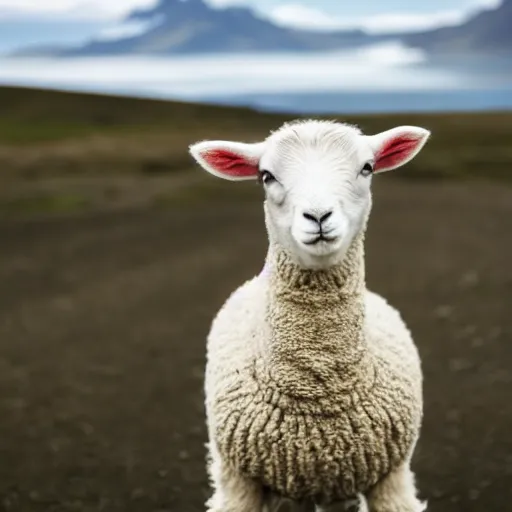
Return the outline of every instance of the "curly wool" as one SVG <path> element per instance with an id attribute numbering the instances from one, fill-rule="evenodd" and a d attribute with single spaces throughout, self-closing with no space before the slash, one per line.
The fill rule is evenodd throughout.
<path id="1" fill-rule="evenodd" d="M 300 269 L 278 246 L 270 246 L 265 272 L 243 285 L 230 297 L 214 320 L 208 341 L 205 389 L 210 440 L 223 462 L 240 474 L 254 480 L 279 495 L 296 500 L 311 499 L 318 503 L 331 503 L 352 498 L 368 491 L 393 470 L 409 459 L 419 434 L 422 415 L 422 378 L 419 357 L 410 335 L 399 314 L 381 297 L 366 290 L 364 278 L 364 237 L 362 233 L 351 245 L 343 264 L 327 270 L 317 271 Z"/>

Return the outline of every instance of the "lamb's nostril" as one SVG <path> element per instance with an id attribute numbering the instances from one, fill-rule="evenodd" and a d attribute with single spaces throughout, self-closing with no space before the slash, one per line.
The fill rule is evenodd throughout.
<path id="1" fill-rule="evenodd" d="M 324 222 L 329 219 L 332 215 L 332 213 L 334 212 L 330 211 L 321 216 L 320 221 L 320 223 Z"/>
<path id="2" fill-rule="evenodd" d="M 304 212 L 303 215 L 304 218 L 313 222 L 318 223 L 320 222 L 318 218 L 316 216 L 306 212 Z"/>

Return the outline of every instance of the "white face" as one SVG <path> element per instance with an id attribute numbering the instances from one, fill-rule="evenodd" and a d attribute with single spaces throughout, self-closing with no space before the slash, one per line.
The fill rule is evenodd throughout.
<path id="1" fill-rule="evenodd" d="M 270 240 L 281 245 L 303 268 L 323 268 L 341 262 L 352 241 L 365 223 L 371 208 L 371 183 L 374 164 L 374 154 L 368 142 L 356 130 L 346 127 L 324 130 L 325 133 L 309 133 L 307 125 L 295 129 L 295 133 L 278 133 L 268 139 L 259 167 L 266 196 L 265 206 L 266 222 Z"/>
<path id="2" fill-rule="evenodd" d="M 255 144 L 221 141 L 207 141 L 192 145 L 190 150 L 195 159 L 210 173 L 228 180 L 260 179 L 265 190 L 265 216 L 270 242 L 279 245 L 303 268 L 326 268 L 342 261 L 354 237 L 363 229 L 371 209 L 371 183 L 373 174 L 400 167 L 412 159 L 423 147 L 430 134 L 426 129 L 408 126 L 400 127 L 372 136 L 365 136 L 356 128 L 344 124 L 324 121 L 304 121 L 285 125 L 262 142 Z"/>

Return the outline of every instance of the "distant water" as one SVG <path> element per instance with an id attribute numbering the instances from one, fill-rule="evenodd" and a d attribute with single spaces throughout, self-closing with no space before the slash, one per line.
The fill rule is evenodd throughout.
<path id="1" fill-rule="evenodd" d="M 444 112 L 498 110 L 512 110 L 512 87 L 499 89 L 455 90 L 433 90 L 394 92 L 368 92 L 346 91 L 337 93 L 320 91 L 308 93 L 258 94 L 248 95 L 205 98 L 210 104 L 249 106 L 262 111 L 301 114 L 329 114 L 344 113 L 348 114 L 367 113 L 420 112 Z"/>
<path id="2" fill-rule="evenodd" d="M 162 57 L 118 57 L 59 59 L 20 59 L 8 58 L 0 59 L 0 84 L 42 87 L 63 90 L 97 92 L 142 97 L 189 100 L 226 104 L 249 105 L 262 110 L 301 113 L 336 113 L 512 109 L 512 64 L 508 65 L 506 59 L 500 62 L 467 60 L 430 62 L 421 51 L 409 49 L 398 43 L 387 43 L 356 50 L 313 54 L 250 54 Z"/>

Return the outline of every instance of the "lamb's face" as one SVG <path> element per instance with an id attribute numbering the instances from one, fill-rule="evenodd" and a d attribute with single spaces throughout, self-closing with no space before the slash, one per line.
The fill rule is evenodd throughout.
<path id="1" fill-rule="evenodd" d="M 363 227 L 371 207 L 371 183 L 375 159 L 371 147 L 357 129 L 339 124 L 311 122 L 286 126 L 267 139 L 265 150 L 259 164 L 262 184 L 266 195 L 265 207 L 267 228 L 270 238 L 281 245 L 304 267 L 322 267 L 329 266 L 341 260 L 354 237 Z"/>
<path id="2" fill-rule="evenodd" d="M 401 166 L 414 157 L 424 145 L 429 135 L 428 130 L 412 127 L 401 127 L 371 137 L 363 135 L 357 128 L 338 123 L 315 121 L 285 124 L 262 143 L 248 144 L 219 141 L 199 143 L 191 147 L 191 153 L 204 168 L 215 175 L 232 180 L 259 178 L 265 191 L 265 211 L 267 228 L 270 240 L 283 248 L 302 266 L 308 268 L 326 268 L 341 261 L 354 237 L 363 229 L 371 208 L 371 183 L 373 174 Z"/>

